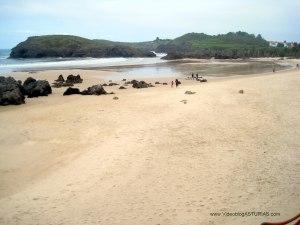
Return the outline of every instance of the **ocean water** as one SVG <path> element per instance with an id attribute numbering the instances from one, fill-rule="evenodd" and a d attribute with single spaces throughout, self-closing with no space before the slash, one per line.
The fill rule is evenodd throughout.
<path id="1" fill-rule="evenodd" d="M 286 69 L 292 67 L 289 65 L 285 65 L 279 62 L 272 61 L 268 60 L 264 62 L 263 61 L 247 60 L 242 60 L 238 62 L 233 60 L 222 60 L 205 63 L 171 63 L 168 61 L 161 59 L 165 54 L 157 54 L 157 57 L 153 58 L 53 58 L 31 59 L 9 59 L 10 50 L 0 50 L 0 75 L 8 76 L 12 71 L 30 71 L 52 69 L 83 69 L 106 70 L 112 70 L 120 72 L 119 77 L 117 77 L 119 75 L 114 75 L 115 77 L 109 77 L 109 79 L 127 78 L 128 79 L 150 78 L 169 77 L 178 77 L 187 75 L 191 73 L 198 73 L 204 76 L 219 76 L 246 75 L 267 72 L 271 72 L 274 67 L 278 70 Z"/>
<path id="2" fill-rule="evenodd" d="M 14 71 L 29 71 L 34 70 L 57 69 L 93 69 L 97 69 L 105 67 L 125 66 L 144 65 L 151 65 L 159 63 L 163 63 L 166 61 L 161 59 L 166 54 L 157 54 L 157 57 L 151 58 L 89 58 L 52 58 L 30 59 L 9 59 L 10 50 L 0 49 L 0 74 L 6 75 Z"/>

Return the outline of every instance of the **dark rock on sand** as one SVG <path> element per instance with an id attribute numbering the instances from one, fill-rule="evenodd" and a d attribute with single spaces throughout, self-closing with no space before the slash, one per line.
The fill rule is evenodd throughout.
<path id="1" fill-rule="evenodd" d="M 127 89 L 123 86 L 120 86 L 119 89 Z"/>
<path id="2" fill-rule="evenodd" d="M 185 94 L 195 94 L 197 92 L 187 91 L 186 90 Z"/>
<path id="3" fill-rule="evenodd" d="M 52 90 L 50 85 L 48 81 L 44 80 L 36 80 L 38 81 L 31 82 L 28 84 L 23 86 L 25 90 L 25 94 L 28 95 L 29 98 L 34 97 L 43 96 L 47 96 L 47 95 L 52 93 Z"/>
<path id="4" fill-rule="evenodd" d="M 79 89 L 78 88 L 74 88 L 71 87 L 67 88 L 65 92 L 63 94 L 64 96 L 67 95 L 81 94 Z"/>
<path id="5" fill-rule="evenodd" d="M 160 84 L 160 82 L 156 81 L 155 84 Z"/>
<path id="6" fill-rule="evenodd" d="M 119 84 L 111 82 L 111 84 L 110 82 L 108 86 L 114 86 L 119 85 Z"/>
<path id="7" fill-rule="evenodd" d="M 18 81 L 11 77 L 5 77 L 1 76 L 0 79 L 0 105 L 17 105 L 25 103 L 24 99 L 25 99 L 23 92 L 22 94 L 21 86 Z"/>
<path id="8" fill-rule="evenodd" d="M 83 79 L 79 76 L 81 75 L 76 75 L 76 76 L 71 74 L 71 75 L 68 76 L 66 80 L 66 83 L 74 83 L 72 84 L 78 83 L 82 83 L 83 81 Z"/>
<path id="9" fill-rule="evenodd" d="M 144 81 L 135 81 L 137 82 L 133 83 L 132 87 L 135 88 L 139 88 L 137 89 L 142 88 L 147 88 L 151 86 Z"/>
<path id="10" fill-rule="evenodd" d="M 244 90 L 239 90 L 239 93 L 242 94 L 244 93 Z"/>
<path id="11" fill-rule="evenodd" d="M 122 81 L 126 81 L 126 79 L 122 79 Z"/>
<path id="12" fill-rule="evenodd" d="M 59 75 L 59 77 L 54 81 L 59 82 L 63 82 L 61 83 L 65 82 L 65 80 L 63 76 L 64 75 Z"/>
<path id="13" fill-rule="evenodd" d="M 94 85 L 90 87 L 89 87 L 85 90 L 80 93 L 83 95 L 100 95 L 107 94 L 107 93 L 102 86 L 103 85 Z"/>
<path id="14" fill-rule="evenodd" d="M 207 79 L 203 78 L 199 79 L 200 82 L 207 82 Z"/>
<path id="15" fill-rule="evenodd" d="M 115 100 L 116 100 L 120 99 L 116 96 L 112 98 Z"/>
<path id="16" fill-rule="evenodd" d="M 168 85 L 168 84 L 164 82 L 163 85 Z"/>
<path id="17" fill-rule="evenodd" d="M 31 77 L 29 77 L 24 81 L 23 85 L 26 86 L 33 82 L 37 82 L 35 81 L 37 80 Z"/>
<path id="18" fill-rule="evenodd" d="M 75 85 L 72 83 L 68 83 L 56 82 L 52 84 L 52 87 L 56 88 L 65 87 L 70 87 Z"/>
<path id="19" fill-rule="evenodd" d="M 105 82 L 102 86 L 108 86 Z"/>

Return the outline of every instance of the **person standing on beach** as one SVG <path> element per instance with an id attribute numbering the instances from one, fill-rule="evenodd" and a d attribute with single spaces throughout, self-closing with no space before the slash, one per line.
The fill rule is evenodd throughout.
<path id="1" fill-rule="evenodd" d="M 176 79 L 175 81 L 176 89 L 178 87 L 179 83 L 178 79 Z"/>
<path id="2" fill-rule="evenodd" d="M 174 82 L 172 79 L 171 86 L 173 89 Z"/>
<path id="3" fill-rule="evenodd" d="M 192 73 L 192 74 L 191 77 L 192 75 L 192 80 L 194 80 L 194 73 Z"/>

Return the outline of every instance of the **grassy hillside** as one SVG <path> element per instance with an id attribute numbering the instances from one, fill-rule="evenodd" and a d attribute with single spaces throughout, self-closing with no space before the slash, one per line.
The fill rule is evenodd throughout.
<path id="1" fill-rule="evenodd" d="M 107 40 L 92 40 L 75 36 L 65 35 L 51 35 L 31 37 L 17 45 L 11 52 L 11 58 L 30 58 L 53 57 L 154 57 L 155 55 L 150 51 L 163 52 L 168 53 L 165 59 L 196 58 L 209 58 L 213 57 L 222 59 L 235 58 L 260 57 L 281 57 L 285 56 L 296 57 L 300 57 L 300 45 L 295 43 L 293 48 L 279 47 L 269 47 L 269 43 L 259 35 L 256 36 L 245 32 L 230 33 L 217 35 L 209 35 L 201 33 L 189 33 L 172 40 L 168 39 L 157 39 L 153 41 L 143 42 L 115 42 Z"/>
<path id="2" fill-rule="evenodd" d="M 47 35 L 41 36 L 29 37 L 26 41 L 22 42 L 12 49 L 10 57 L 15 58 L 31 58 L 54 57 L 151 57 L 156 56 L 149 51 L 138 48 L 121 43 L 102 40 L 92 40 L 75 36 L 65 35 Z"/>
<path id="3" fill-rule="evenodd" d="M 175 39 L 166 44 L 158 46 L 158 50 L 173 54 L 181 54 L 194 56 L 207 57 L 219 57 L 223 58 L 231 57 L 229 58 L 240 57 L 243 55 L 242 53 L 248 54 L 247 50 L 251 51 L 254 49 L 261 49 L 268 48 L 269 46 L 268 42 L 259 35 L 255 36 L 255 35 L 244 32 L 239 32 L 233 33 L 231 32 L 227 34 L 215 35 L 208 35 L 201 33 L 189 33 Z"/>
<path id="4" fill-rule="evenodd" d="M 95 39 L 94 41 L 102 45 L 115 45 L 128 46 L 134 48 L 140 49 L 146 51 L 156 51 L 158 46 L 167 44 L 168 43 L 172 40 L 168 39 L 160 39 L 158 38 L 153 41 L 137 42 L 112 42 L 114 41 Z"/>

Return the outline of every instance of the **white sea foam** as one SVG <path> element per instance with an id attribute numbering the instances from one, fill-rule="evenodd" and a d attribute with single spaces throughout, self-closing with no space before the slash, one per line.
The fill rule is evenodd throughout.
<path id="1" fill-rule="evenodd" d="M 157 54 L 157 57 L 153 58 L 54 58 L 32 59 L 8 59 L 9 54 L 5 55 L 2 54 L 0 58 L 0 72 L 9 72 L 19 70 L 42 69 L 48 68 L 52 69 L 61 68 L 98 68 L 110 66 L 136 65 L 148 64 L 152 64 L 164 62 L 161 58 L 166 54 Z"/>

